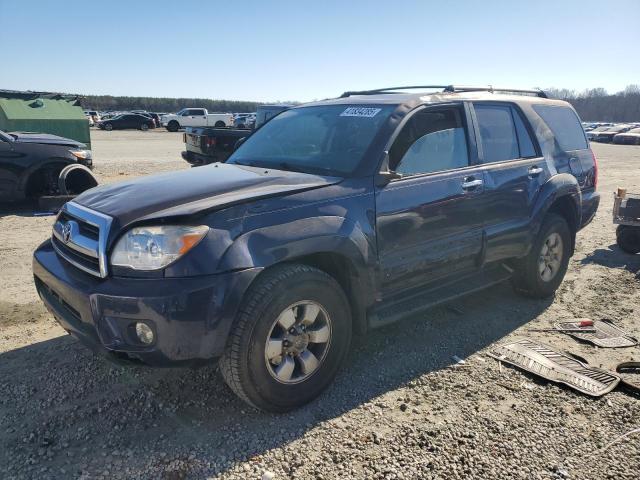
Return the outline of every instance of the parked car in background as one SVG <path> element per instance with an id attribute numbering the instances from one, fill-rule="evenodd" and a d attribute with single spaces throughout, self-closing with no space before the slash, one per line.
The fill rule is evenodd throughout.
<path id="1" fill-rule="evenodd" d="M 242 129 L 247 128 L 251 128 L 252 122 L 255 123 L 255 114 L 245 113 L 235 114 L 233 122 L 233 127 Z M 253 122 L 252 121 L 252 115 L 253 117 Z"/>
<path id="2" fill-rule="evenodd" d="M 186 108 L 174 114 L 162 115 L 162 126 L 168 130 L 174 132 L 185 127 L 228 127 L 233 126 L 233 115 L 229 113 L 209 113 L 207 109 L 201 108 Z"/>
<path id="3" fill-rule="evenodd" d="M 60 174 L 66 168 L 65 176 L 70 170 L 69 165 L 76 165 L 88 179 L 93 177 L 88 169 L 92 169 L 92 154 L 85 144 L 66 138 L 50 134 L 18 132 L 4 132 L 0 130 L 0 201 L 13 201 L 50 195 L 66 194 L 70 192 L 61 192 Z M 62 182 L 64 188 L 64 178 Z"/>
<path id="4" fill-rule="evenodd" d="M 608 127 L 601 131 L 596 131 L 599 129 L 596 129 L 588 133 L 590 140 L 603 143 L 611 143 L 615 135 L 617 134 L 626 132 L 634 126 L 625 124 Z"/>
<path id="5" fill-rule="evenodd" d="M 272 118 L 280 113 L 293 107 L 293 105 L 287 104 L 280 104 L 278 105 L 261 105 L 257 107 L 256 115 L 254 124 L 254 128 L 257 129 L 268 121 Z"/>
<path id="6" fill-rule="evenodd" d="M 101 117 L 98 111 L 90 110 L 85 110 L 84 112 L 86 116 L 91 117 L 93 121 L 93 122 L 97 124 L 101 119 Z"/>
<path id="7" fill-rule="evenodd" d="M 226 162 L 100 186 L 66 204 L 54 223 L 51 239 L 38 246 L 33 259 L 34 282 L 42 301 L 64 328 L 96 351 L 157 366 L 220 360 L 221 375 L 242 400 L 265 411 L 285 412 L 309 402 L 331 383 L 348 353 L 352 337 L 416 314 L 437 304 L 510 280 L 518 293 L 535 298 L 548 298 L 560 287 L 575 247 L 577 233 L 593 219 L 599 204 L 596 161 L 574 109 L 566 102 L 548 99 L 541 91 L 520 91 L 534 96 L 505 95 L 498 89 L 448 86 L 441 91 L 428 86 L 418 93 L 403 93 L 401 88 L 345 93 L 341 97 L 285 110 L 253 132 Z"/>
<path id="8" fill-rule="evenodd" d="M 142 114 L 126 113 L 125 114 L 121 114 L 107 120 L 101 121 L 98 125 L 99 128 L 107 131 L 123 129 L 139 129 L 145 131 L 151 128 L 155 128 L 155 123 L 152 118 Z"/>
<path id="9" fill-rule="evenodd" d="M 204 165 L 217 162 L 225 162 L 235 149 L 238 142 L 252 134 L 252 130 L 248 128 L 187 127 L 183 136 L 183 140 L 185 144 L 185 150 L 181 152 L 182 158 L 193 166 Z"/>
<path id="10" fill-rule="evenodd" d="M 614 135 L 613 140 L 613 144 L 621 144 L 640 145 L 640 128 L 633 128 L 625 132 Z"/>

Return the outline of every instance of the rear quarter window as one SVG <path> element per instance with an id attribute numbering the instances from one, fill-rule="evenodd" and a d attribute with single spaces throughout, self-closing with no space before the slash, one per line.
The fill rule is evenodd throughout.
<path id="1" fill-rule="evenodd" d="M 569 151 L 587 149 L 588 145 L 582 126 L 578 117 L 572 109 L 567 107 L 550 105 L 534 105 L 533 107 L 537 114 L 543 119 L 554 135 L 561 149 L 565 151 Z"/>

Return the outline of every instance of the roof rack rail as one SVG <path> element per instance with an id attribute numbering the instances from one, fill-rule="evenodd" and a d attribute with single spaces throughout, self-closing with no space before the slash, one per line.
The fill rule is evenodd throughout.
<path id="1" fill-rule="evenodd" d="M 540 89 L 521 89 L 494 87 L 490 85 L 486 86 L 468 86 L 446 85 L 421 85 L 419 86 L 401 86 L 359 91 L 348 91 L 343 93 L 339 98 L 344 98 L 356 95 L 373 95 L 383 93 L 399 93 L 398 90 L 433 89 L 442 89 L 443 93 L 469 92 L 484 91 L 492 93 L 498 92 L 535 94 L 537 96 L 543 98 L 548 98 L 547 94 Z"/>

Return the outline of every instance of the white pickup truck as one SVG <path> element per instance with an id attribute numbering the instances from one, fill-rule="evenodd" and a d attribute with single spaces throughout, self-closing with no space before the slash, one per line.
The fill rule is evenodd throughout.
<path id="1" fill-rule="evenodd" d="M 174 114 L 163 115 L 161 119 L 162 125 L 168 130 L 174 132 L 181 128 L 188 127 L 222 127 L 233 126 L 233 116 L 229 113 L 209 113 L 207 109 L 199 108 L 185 108 Z"/>

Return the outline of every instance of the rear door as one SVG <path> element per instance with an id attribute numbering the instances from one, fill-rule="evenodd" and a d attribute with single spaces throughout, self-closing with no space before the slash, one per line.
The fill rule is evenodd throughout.
<path id="1" fill-rule="evenodd" d="M 431 284 L 465 274 L 476 269 L 482 250 L 482 200 L 484 187 L 481 167 L 475 164 L 475 144 L 469 135 L 467 110 L 462 104 L 425 108 L 416 112 L 404 123 L 389 152 L 389 166 L 403 177 L 376 189 L 376 227 L 378 251 L 381 270 L 381 292 L 386 298 L 416 286 Z"/>
<path id="2" fill-rule="evenodd" d="M 514 104 L 503 102 L 474 102 L 473 107 L 475 128 L 478 140 L 478 149 L 479 161 L 483 166 L 485 177 L 486 208 L 483 213 L 487 246 L 485 260 L 488 263 L 525 255 L 529 244 L 529 220 L 538 191 L 550 176 L 548 168 L 528 122 L 518 107 Z"/>

